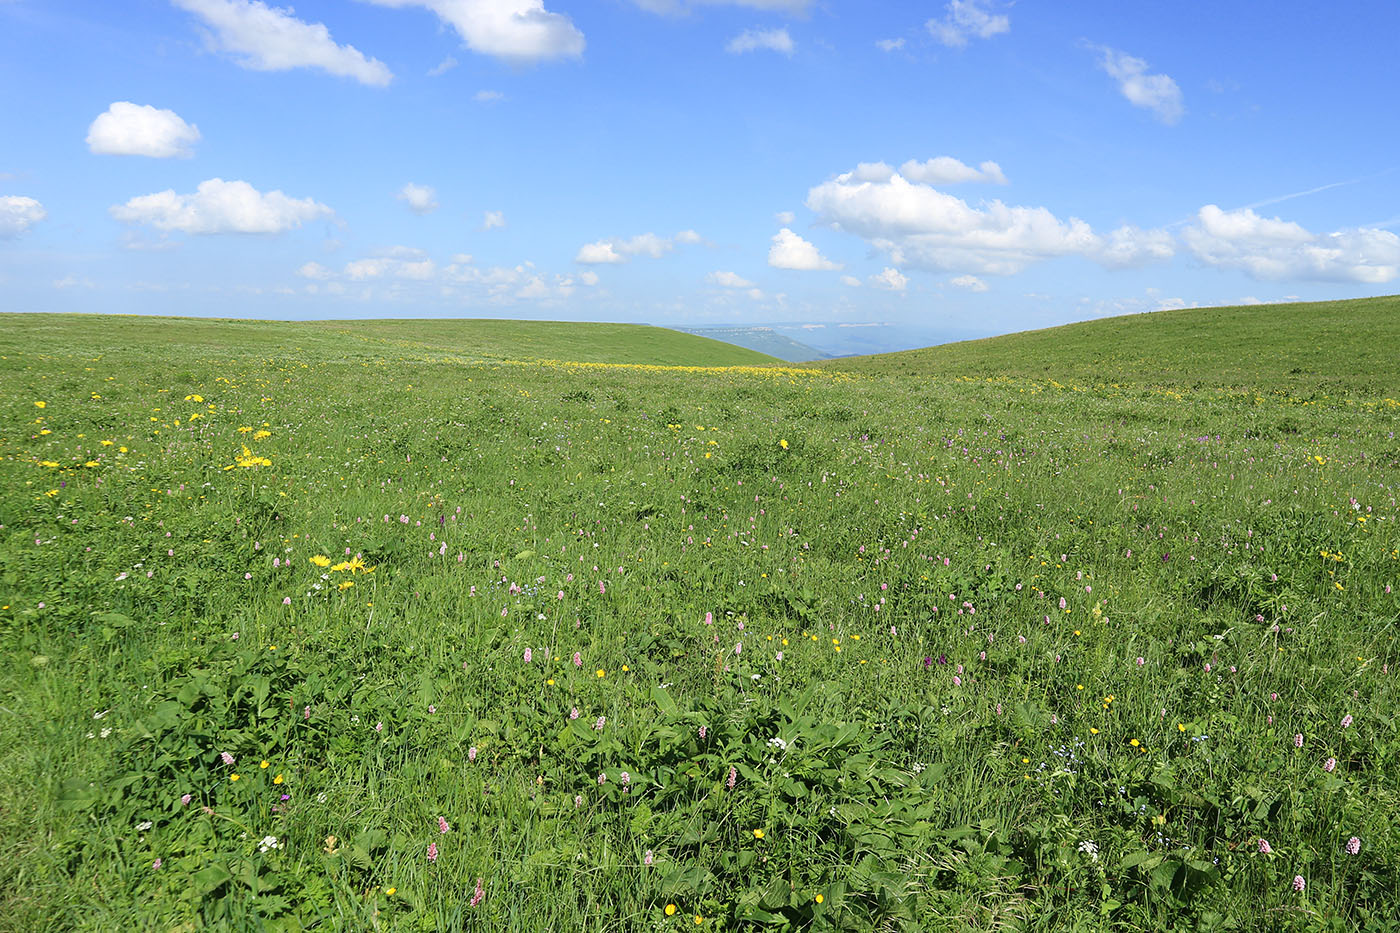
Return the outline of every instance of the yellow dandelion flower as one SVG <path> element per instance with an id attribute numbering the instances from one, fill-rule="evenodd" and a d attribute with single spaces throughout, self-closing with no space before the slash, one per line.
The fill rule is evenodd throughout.
<path id="1" fill-rule="evenodd" d="M 664 907 L 664 912 L 666 916 L 673 916 L 676 912 L 677 908 L 674 903 L 669 903 Z"/>
<path id="2" fill-rule="evenodd" d="M 323 555 L 317 554 L 309 559 L 311 563 L 318 567 L 324 568 L 329 566 L 331 562 L 329 558 Z"/>

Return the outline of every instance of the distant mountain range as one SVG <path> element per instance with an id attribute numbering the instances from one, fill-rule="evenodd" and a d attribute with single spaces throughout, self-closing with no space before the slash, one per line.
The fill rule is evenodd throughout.
<path id="1" fill-rule="evenodd" d="M 883 353 L 931 346 L 965 338 L 971 335 L 927 330 L 883 322 L 788 322 L 790 323 L 699 327 L 671 327 L 676 331 L 702 336 L 758 351 L 789 362 L 803 362 L 837 357 Z"/>

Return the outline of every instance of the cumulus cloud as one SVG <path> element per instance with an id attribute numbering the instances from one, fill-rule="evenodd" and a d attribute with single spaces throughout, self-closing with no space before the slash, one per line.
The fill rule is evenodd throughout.
<path id="1" fill-rule="evenodd" d="M 413 260 L 391 255 L 361 259 L 349 262 L 344 268 L 344 274 L 353 281 L 362 281 L 386 277 L 419 281 L 425 281 L 433 278 L 438 268 L 431 259 L 423 258 L 415 251 Z"/>
<path id="2" fill-rule="evenodd" d="M 701 236 L 693 230 L 684 230 L 669 238 L 649 232 L 626 239 L 616 238 L 601 240 L 582 246 L 575 257 L 575 262 L 585 264 L 617 264 L 626 262 L 631 256 L 644 256 L 659 258 L 673 250 L 676 244 L 692 244 L 701 242 Z"/>
<path id="3" fill-rule="evenodd" d="M 900 173 L 911 182 L 931 184 L 950 184 L 979 182 L 1001 184 L 1009 183 L 997 162 L 991 161 L 982 161 L 977 168 L 973 168 L 952 157 L 940 156 L 921 163 L 914 160 L 906 161 L 900 168 Z"/>
<path id="4" fill-rule="evenodd" d="M 33 198 L 21 196 L 0 196 L 0 237 L 15 237 L 27 232 L 32 226 L 47 217 L 47 212 L 41 203 Z"/>
<path id="5" fill-rule="evenodd" d="M 577 289 L 580 282 L 588 287 L 597 283 L 597 275 L 587 271 L 577 276 L 555 274 L 548 275 L 538 272 L 530 262 L 511 267 L 501 266 L 483 268 L 455 262 L 442 271 L 449 288 L 480 296 L 494 304 L 511 304 L 518 300 L 555 301 L 570 297 Z"/>
<path id="6" fill-rule="evenodd" d="M 851 287 L 859 287 L 863 284 L 860 279 L 851 275 L 842 275 L 839 280 L 845 285 Z"/>
<path id="7" fill-rule="evenodd" d="M 179 194 L 170 190 L 132 198 L 124 204 L 111 207 L 110 214 L 119 221 L 148 225 L 163 231 L 178 231 L 190 234 L 238 233 L 278 233 L 301 226 L 304 222 L 333 213 L 330 208 L 309 198 L 294 200 L 279 190 L 263 193 L 244 181 L 226 181 L 215 178 L 202 182 L 193 194 Z"/>
<path id="8" fill-rule="evenodd" d="M 709 281 L 719 286 L 727 288 L 744 289 L 753 288 L 755 284 L 730 271 L 716 271 L 709 274 Z"/>
<path id="9" fill-rule="evenodd" d="M 1400 273 L 1400 235 L 1375 227 L 1354 228 L 1318 235 L 1293 222 L 1259 216 L 1249 208 L 1227 211 L 1212 204 L 1201 207 L 1195 223 L 1184 230 L 1181 238 L 1195 257 L 1211 266 L 1240 269 L 1256 279 L 1295 279 L 1380 284 L 1394 280 Z"/>
<path id="10" fill-rule="evenodd" d="M 823 257 L 815 245 L 796 234 L 788 228 L 784 227 L 773 237 L 768 259 L 768 265 L 778 268 L 805 271 L 832 270 L 840 269 L 841 265 Z"/>
<path id="11" fill-rule="evenodd" d="M 775 219 L 780 225 L 789 226 L 795 222 L 795 214 L 790 211 L 780 211 L 775 214 Z"/>
<path id="12" fill-rule="evenodd" d="M 585 264 L 619 264 L 627 261 L 625 257 L 619 254 L 615 249 L 612 243 L 605 241 L 586 244 L 581 247 L 575 257 L 575 262 Z"/>
<path id="13" fill-rule="evenodd" d="M 904 38 L 895 38 L 893 39 L 882 39 L 875 42 L 876 46 L 886 52 L 892 52 L 904 48 L 906 41 Z"/>
<path id="14" fill-rule="evenodd" d="M 915 184 L 898 172 L 845 172 L 809 190 L 806 203 L 826 224 L 861 237 L 888 254 L 896 264 L 976 274 L 1014 274 L 1035 261 L 1063 255 L 1081 255 L 1115 267 L 1166 258 L 1172 254 L 1171 238 L 1163 232 L 1124 227 L 1105 237 L 1095 233 L 1088 224 L 1074 217 L 1062 221 L 1044 207 L 1009 206 L 997 199 L 977 206 L 926 184 Z"/>
<path id="15" fill-rule="evenodd" d="M 377 59 L 369 58 L 352 46 L 336 44 L 325 25 L 308 23 L 296 18 L 292 10 L 269 6 L 261 0 L 171 0 L 175 5 L 198 16 L 209 29 L 207 39 L 213 48 L 233 54 L 240 65 L 251 70 L 277 71 L 303 67 L 320 69 L 337 76 L 352 78 L 368 85 L 385 86 L 393 79 L 390 69 Z"/>
<path id="16" fill-rule="evenodd" d="M 791 57 L 796 46 L 785 28 L 765 30 L 748 29 L 731 39 L 724 47 L 732 55 L 761 50 L 770 50 Z"/>
<path id="17" fill-rule="evenodd" d="M 868 281 L 874 288 L 891 291 L 903 292 L 906 288 L 909 279 L 893 267 L 886 267 L 882 272 L 871 276 Z"/>
<path id="18" fill-rule="evenodd" d="M 173 111 L 118 100 L 91 122 L 86 140 L 91 152 L 96 154 L 137 155 L 155 158 L 189 157 L 193 155 L 193 146 L 201 137 L 197 127 L 186 122 Z"/>
<path id="19" fill-rule="evenodd" d="M 485 211 L 483 217 L 482 230 L 489 230 L 497 228 L 504 228 L 506 225 L 506 219 L 503 211 Z"/>
<path id="20" fill-rule="evenodd" d="M 494 90 L 484 89 L 476 92 L 473 96 L 473 100 L 477 102 L 485 103 L 498 101 L 504 99 L 504 93 Z"/>
<path id="21" fill-rule="evenodd" d="M 307 279 L 318 280 L 325 280 L 331 278 L 334 274 L 333 270 L 315 261 L 308 261 L 297 269 L 297 275 Z"/>
<path id="22" fill-rule="evenodd" d="M 397 8 L 420 7 L 430 10 L 443 22 L 455 30 L 468 48 L 475 52 L 518 64 L 532 63 L 552 59 L 580 57 L 585 47 L 585 37 L 566 15 L 547 11 L 542 0 L 370 0 L 378 5 Z"/>
<path id="23" fill-rule="evenodd" d="M 397 199 L 404 201 L 413 213 L 426 214 L 431 212 L 439 207 L 434 188 L 409 182 L 404 185 L 396 195 Z"/>
<path id="24" fill-rule="evenodd" d="M 975 292 L 986 292 L 989 287 L 984 281 L 977 277 L 972 275 L 961 275 L 951 279 L 950 284 L 960 288 L 966 289 Z"/>
<path id="25" fill-rule="evenodd" d="M 1148 73 L 1146 61 L 1107 47 L 1096 47 L 1101 56 L 1100 66 L 1118 82 L 1120 93 L 1135 106 L 1149 110 L 1164 124 L 1173 125 L 1179 122 L 1184 112 L 1183 96 L 1179 87 L 1169 75 Z"/>
<path id="26" fill-rule="evenodd" d="M 987 39 L 1010 30 L 1009 17 L 988 12 L 987 5 L 979 0 L 951 0 L 945 6 L 946 14 L 942 19 L 930 19 L 925 24 L 928 31 L 935 40 L 949 47 L 965 47 L 971 38 Z"/>

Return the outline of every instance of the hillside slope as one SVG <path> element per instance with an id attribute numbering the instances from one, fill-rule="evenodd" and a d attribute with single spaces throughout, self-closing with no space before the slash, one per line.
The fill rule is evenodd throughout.
<path id="1" fill-rule="evenodd" d="M 289 322 L 143 316 L 14 314 L 0 316 L 0 352 L 30 350 L 37 346 L 111 346 L 113 350 L 154 343 L 168 349 L 309 355 L 325 359 L 394 355 L 415 359 L 456 356 L 479 360 L 551 359 L 592 362 L 714 366 L 773 364 L 775 357 L 719 341 L 649 325 L 472 319 L 321 321 Z"/>
<path id="2" fill-rule="evenodd" d="M 809 364 L 855 372 L 979 378 L 1004 377 L 1096 384 L 1247 388 L 1257 391 L 1400 397 L 1400 366 L 1395 365 L 1400 339 L 1400 295 L 1342 301 L 1175 310 L 1124 316 L 908 351 Z"/>

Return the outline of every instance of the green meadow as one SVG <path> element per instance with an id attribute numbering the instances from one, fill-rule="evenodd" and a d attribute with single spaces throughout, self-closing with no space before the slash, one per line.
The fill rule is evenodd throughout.
<path id="1" fill-rule="evenodd" d="M 752 351 L 653 327 L 487 321 L 260 322 L 60 315 L 0 316 L 0 930 L 380 930 L 1388 930 L 1400 925 L 1399 653 L 1400 298 L 1352 302 L 1161 312 L 897 354 L 789 366 Z"/>

